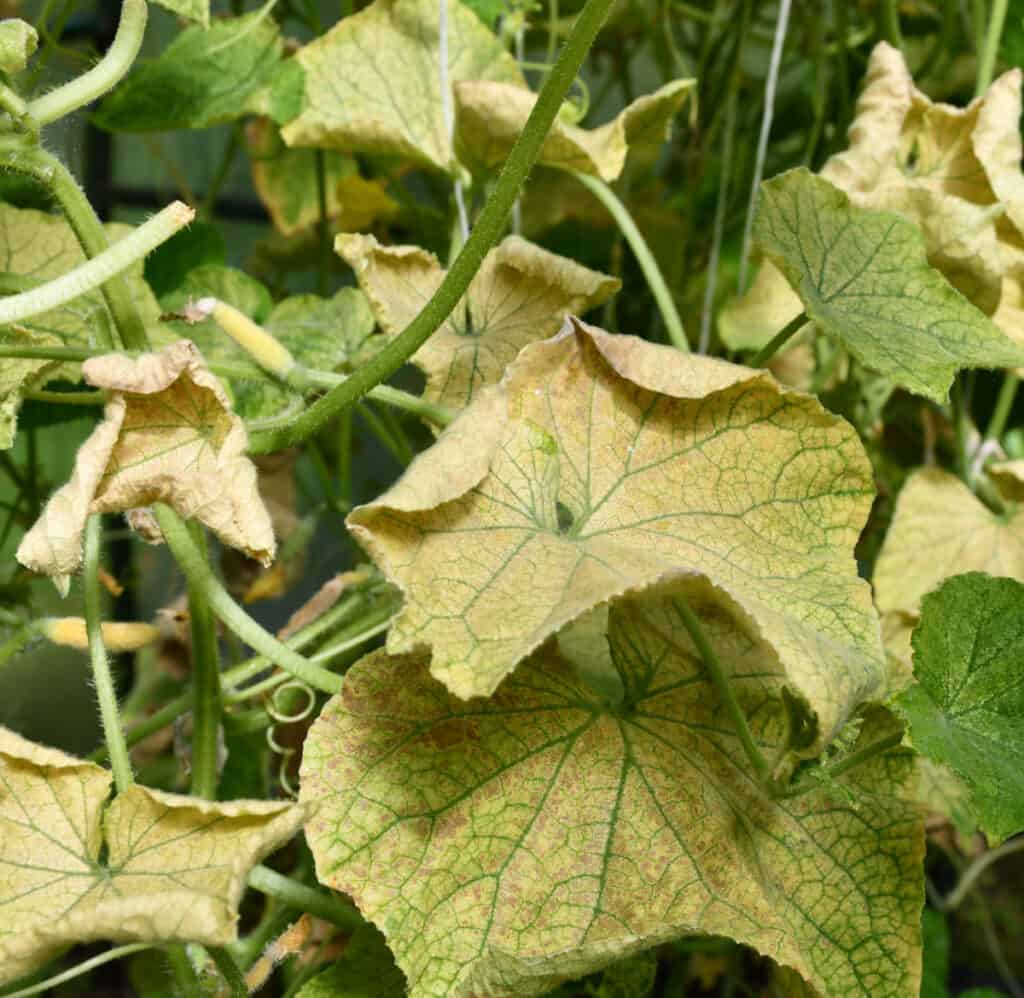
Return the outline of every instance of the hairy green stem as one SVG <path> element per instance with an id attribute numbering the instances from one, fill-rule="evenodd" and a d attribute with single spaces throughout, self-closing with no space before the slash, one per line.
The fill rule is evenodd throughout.
<path id="1" fill-rule="evenodd" d="M 352 904 L 283 875 L 263 865 L 257 865 L 251 870 L 248 881 L 250 887 L 291 907 L 297 908 L 324 919 L 344 929 L 354 929 L 365 923 L 358 911 Z"/>
<path id="2" fill-rule="evenodd" d="M 612 5 L 612 0 L 587 0 L 524 126 L 467 241 L 429 302 L 401 333 L 341 385 L 331 390 L 289 426 L 277 431 L 261 433 L 254 438 L 251 449 L 255 452 L 278 450 L 303 440 L 332 418 L 350 407 L 371 389 L 395 373 L 443 323 L 455 308 L 479 269 L 486 254 L 503 234 L 511 208 L 535 161 L 552 123 Z"/>
<path id="3" fill-rule="evenodd" d="M 321 691 L 333 694 L 341 691 L 342 678 L 310 662 L 274 637 L 237 604 L 214 575 L 189 535 L 188 529 L 175 511 L 164 503 L 155 503 L 152 509 L 166 542 L 190 585 L 204 590 L 214 614 L 242 640 L 296 678 Z"/>
<path id="4" fill-rule="evenodd" d="M 689 352 L 690 348 L 684 327 L 673 298 L 654 256 L 626 207 L 609 186 L 597 178 L 573 171 L 575 178 L 592 193 L 611 214 L 631 249 L 642 271 L 661 314 L 670 340 L 675 347 L 684 352 Z"/>
<path id="5" fill-rule="evenodd" d="M 1012 409 L 1020 382 L 1019 377 L 1012 372 L 1007 371 L 999 392 L 994 410 L 985 433 L 986 440 L 999 440 L 1003 434 Z"/>
<path id="6" fill-rule="evenodd" d="M 769 763 L 754 739 L 745 715 L 737 699 L 729 678 L 705 635 L 695 614 L 684 600 L 676 599 L 673 604 L 683 625 L 693 641 L 724 707 L 732 722 L 735 732 L 758 779 L 765 782 L 769 775 Z"/>
<path id="7" fill-rule="evenodd" d="M 102 531 L 102 514 L 92 514 L 87 521 L 84 548 L 84 608 L 88 641 L 93 677 L 100 709 L 101 720 L 117 792 L 124 792 L 134 782 L 127 746 L 121 725 L 115 688 L 102 635 L 102 600 L 99 574 Z"/>
<path id="8" fill-rule="evenodd" d="M 753 357 L 748 366 L 755 368 L 764 367 L 771 358 L 807 323 L 808 319 L 806 313 L 802 313 L 793 319 L 777 334 Z"/>
<path id="9" fill-rule="evenodd" d="M 992 82 L 1000 42 L 1007 13 L 1008 0 L 992 0 L 981 49 L 978 56 L 975 96 L 981 96 Z"/>
<path id="10" fill-rule="evenodd" d="M 228 951 L 221 947 L 206 947 L 207 951 L 227 985 L 231 998 L 248 998 L 249 992 L 244 976 L 234 959 Z"/>
<path id="11" fill-rule="evenodd" d="M 204 993 L 198 976 L 184 945 L 167 946 L 166 954 L 177 989 L 184 998 L 202 998 Z"/>
<path id="12" fill-rule="evenodd" d="M 110 90 L 122 79 L 131 67 L 141 46 L 147 21 L 147 8 L 145 0 L 124 0 L 119 25 L 112 44 L 101 60 L 89 71 L 29 103 L 29 113 L 38 126 L 42 126 L 61 118 L 86 105 Z"/>
<path id="13" fill-rule="evenodd" d="M 81 188 L 67 169 L 57 158 L 38 148 L 6 147 L 0 155 L 0 171 L 7 170 L 31 177 L 50 192 L 62 209 L 86 257 L 90 260 L 108 249 L 109 243 L 103 226 Z M 140 315 L 123 278 L 115 275 L 102 286 L 102 294 L 113 319 L 120 339 L 120 343 L 113 343 L 101 327 L 96 328 L 97 339 L 105 346 L 144 350 L 148 347 L 148 338 Z"/>
<path id="14" fill-rule="evenodd" d="M 49 992 L 63 984 L 90 972 L 107 963 L 124 958 L 138 952 L 154 948 L 159 944 L 148 942 L 129 944 L 109 949 L 56 975 L 22 989 L 4 994 L 4 998 L 24 998 Z"/>
<path id="15" fill-rule="evenodd" d="M 215 799 L 218 780 L 218 744 L 221 714 L 219 652 L 215 619 L 210 606 L 205 587 L 190 579 L 187 585 L 192 646 L 192 715 L 193 719 L 191 789 L 193 795 L 207 799 Z M 188 527 L 197 550 L 204 561 L 208 563 L 208 554 L 205 535 L 202 526 L 194 522 Z"/>

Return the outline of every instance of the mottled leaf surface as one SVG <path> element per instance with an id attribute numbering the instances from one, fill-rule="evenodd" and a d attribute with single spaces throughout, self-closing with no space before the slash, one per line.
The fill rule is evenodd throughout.
<path id="1" fill-rule="evenodd" d="M 60 365 L 44 359 L 0 358 L 0 450 L 9 449 L 13 444 L 16 432 L 18 410 L 21 404 L 23 391 L 44 382 Z M 41 335 L 15 327 L 0 330 L 0 345 L 21 346 L 61 346 L 61 341 L 54 336 Z"/>
<path id="2" fill-rule="evenodd" d="M 997 367 L 1024 363 L 1024 349 L 1014 344 L 928 264 L 920 229 L 899 215 L 857 208 L 843 191 L 801 167 L 764 183 L 754 231 L 765 256 L 781 270 L 802 300 L 807 314 L 821 330 L 839 339 L 852 355 L 899 385 L 940 402 L 944 401 L 955 372 L 962 367 Z"/>
<path id="3" fill-rule="evenodd" d="M 410 996 L 532 995 L 689 932 L 731 937 L 798 971 L 820 995 L 916 998 L 920 975 L 923 834 L 920 814 L 899 799 L 913 771 L 908 753 L 896 750 L 856 772 L 852 804 L 814 792 L 789 800 L 773 800 L 759 788 L 677 616 L 676 600 L 683 597 L 696 612 L 738 691 L 757 738 L 769 752 L 786 736 L 778 659 L 739 606 L 697 577 L 612 606 L 608 640 L 628 698 L 618 710 L 594 694 L 550 648 L 528 661 L 487 700 L 466 703 L 449 695 L 429 676 L 425 659 L 374 653 L 347 673 L 344 692 L 330 702 L 305 743 L 301 799 L 315 809 L 306 831 L 322 881 L 348 893 L 383 932 L 409 982 Z"/>
<path id="4" fill-rule="evenodd" d="M 288 145 L 322 147 L 400 156 L 446 172 L 454 166 L 439 80 L 439 6 L 435 0 L 375 0 L 368 7 L 344 19 L 324 35 L 304 47 L 296 57 L 306 72 L 306 105 L 301 114 L 284 128 L 283 135 Z M 457 0 L 448 0 L 448 79 L 451 85 L 461 80 L 491 80 L 526 87 L 515 60 L 477 16 Z"/>
<path id="5" fill-rule="evenodd" d="M 1020 668 L 1024 658 L 1024 585 L 1014 580 L 973 572 L 954 577 L 923 599 L 921 623 L 913 636 L 915 682 L 892 701 L 909 726 L 908 737 L 914 748 L 939 764 L 949 767 L 968 786 L 970 806 L 983 830 L 998 841 L 1024 829 L 1024 685 Z"/>
<path id="6" fill-rule="evenodd" d="M 460 697 L 489 695 L 513 668 L 552 634 L 601 603 L 680 571 L 702 571 L 744 605 L 783 660 L 794 688 L 816 716 L 826 740 L 856 704 L 883 688 L 885 667 L 878 623 L 866 584 L 857 578 L 852 551 L 874 493 L 868 462 L 853 430 L 806 395 L 785 392 L 766 374 L 570 322 L 558 337 L 525 348 L 498 387 L 484 391 L 388 493 L 350 514 L 349 526 L 390 580 L 402 589 L 406 604 L 388 636 L 392 653 L 430 647 L 432 673 Z"/>
<path id="7" fill-rule="evenodd" d="M 462 300 L 445 322 L 410 359 L 427 377 L 424 397 L 454 409 L 463 408 L 481 388 L 497 382 L 523 346 L 555 334 L 568 314 L 582 314 L 606 301 L 621 285 L 616 279 L 549 252 L 517 236 L 508 237 L 488 253 Z M 383 331 L 395 337 L 417 316 L 446 275 L 435 255 L 413 246 L 382 247 L 374 237 L 345 234 L 337 237 L 336 250 L 351 265 Z"/>
<path id="8" fill-rule="evenodd" d="M 6 728 L 0 728 L 0 985 L 27 974 L 74 943 L 98 941 L 183 941 L 225 946 L 237 938 L 237 909 L 250 867 L 297 832 L 303 817 L 301 808 L 278 802 L 251 801 L 217 804 L 134 786 L 106 804 L 111 788 L 111 773 L 100 767 L 28 741 Z"/>

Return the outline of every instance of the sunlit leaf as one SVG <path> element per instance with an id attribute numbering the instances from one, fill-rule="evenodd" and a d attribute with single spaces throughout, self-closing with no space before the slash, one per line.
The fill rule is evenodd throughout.
<path id="1" fill-rule="evenodd" d="M 923 835 L 919 813 L 901 801 L 914 772 L 908 753 L 895 751 L 850 774 L 851 805 L 814 791 L 796 799 L 772 800 L 751 777 L 741 748 L 676 613 L 680 596 L 698 612 L 765 750 L 777 750 L 786 738 L 782 672 L 774 652 L 738 605 L 698 577 L 690 577 L 612 606 L 608 642 L 627 697 L 617 708 L 593 693 L 549 647 L 533 656 L 486 701 L 464 704 L 432 680 L 423 656 L 392 657 L 376 652 L 348 672 L 344 692 L 330 702 L 305 743 L 301 799 L 316 809 L 306 829 L 321 880 L 348 893 L 383 932 L 409 982 L 410 996 L 532 995 L 689 932 L 731 937 L 798 971 L 821 996 L 916 996 L 920 970 Z"/>
<path id="2" fill-rule="evenodd" d="M 277 802 L 251 801 L 217 804 L 134 786 L 107 803 L 112 775 L 99 766 L 28 741 L 6 728 L 0 728 L 0 985 L 27 974 L 73 944 L 103 940 L 183 941 L 225 946 L 237 938 L 237 909 L 250 867 L 295 833 L 304 818 L 301 808 Z"/>
<path id="3" fill-rule="evenodd" d="M 899 694 L 892 703 L 909 725 L 908 739 L 919 752 L 952 769 L 970 789 L 970 805 L 984 831 L 998 841 L 1024 829 L 1024 685 L 1021 681 L 1021 664 L 1024 660 L 1024 585 L 1014 580 L 970 572 L 950 579 L 923 599 L 921 623 L 913 637 L 915 683 Z"/>
<path id="4" fill-rule="evenodd" d="M 513 235 L 489 252 L 461 302 L 438 331 L 411 358 L 428 376 L 424 396 L 449 407 L 462 408 L 485 386 L 497 382 L 524 345 L 553 335 L 568 314 L 582 314 L 607 300 L 620 288 L 619 280 L 584 267 Z M 398 335 L 421 310 L 446 275 L 435 255 L 413 246 L 384 247 L 373 236 L 339 235 L 336 249 L 352 267 L 382 329 L 390 336 Z"/>
<path id="5" fill-rule="evenodd" d="M 253 110 L 262 110 L 257 99 L 273 81 L 282 57 L 283 45 L 277 25 L 266 8 L 239 17 L 218 19 L 208 29 L 196 24 L 181 32 L 156 59 L 142 61 L 103 101 L 92 120 L 101 127 L 116 132 L 143 132 L 206 128 L 236 119 Z"/>
<path id="6" fill-rule="evenodd" d="M 608 182 L 618 179 L 630 150 L 661 146 L 668 136 L 672 120 L 681 108 L 695 80 L 676 80 L 632 102 L 609 123 L 588 130 L 556 118 L 541 148 L 537 162 L 541 165 L 572 170 L 599 177 Z M 506 83 L 471 80 L 455 85 L 456 153 L 459 159 L 474 171 L 492 170 L 501 166 L 523 129 L 538 96 L 529 91 Z"/>
<path id="7" fill-rule="evenodd" d="M 834 336 L 859 360 L 903 387 L 938 401 L 944 401 L 955 372 L 962 367 L 999 367 L 1024 363 L 1024 349 L 1014 344 L 928 264 L 919 228 L 898 215 L 857 208 L 845 193 L 801 167 L 764 183 L 754 231 L 763 252 L 784 274 L 803 301 L 806 312 L 822 331 Z"/>
<path id="8" fill-rule="evenodd" d="M 894 515 L 877 562 L 874 578 L 876 602 L 880 610 L 919 614 L 923 596 L 949 577 L 965 572 L 977 571 L 1024 580 L 1024 510 L 1016 510 L 1005 516 L 991 511 L 954 475 L 936 468 L 925 468 L 917 471 L 908 479 L 898 497 Z"/>
<path id="9" fill-rule="evenodd" d="M 300 116 L 286 126 L 282 134 L 289 145 L 322 147 L 401 156 L 446 172 L 453 168 L 452 150 L 444 115 L 439 74 L 439 6 L 436 0 L 377 0 L 356 14 L 342 19 L 335 27 L 300 50 L 296 58 L 306 72 L 306 106 Z M 490 80 L 526 86 L 515 60 L 478 18 L 457 0 L 447 0 L 449 45 L 448 78 L 451 85 L 461 80 Z"/>
<path id="10" fill-rule="evenodd" d="M 275 548 L 271 522 L 258 492 L 255 467 L 245 454 L 248 440 L 244 425 L 234 413 L 219 381 L 209 372 L 191 341 L 180 341 L 157 353 L 131 358 L 117 353 L 94 358 L 83 363 L 83 374 L 87 382 L 110 391 L 104 418 L 79 450 L 72 478 L 54 494 L 18 548 L 18 560 L 28 568 L 51 576 L 62 593 L 67 593 L 69 578 L 81 565 L 82 533 L 90 513 L 125 512 L 161 501 L 170 504 L 185 518 L 196 517 L 225 543 L 269 564 Z"/>
<path id="11" fill-rule="evenodd" d="M 808 703 L 826 740 L 855 705 L 883 688 L 885 667 L 877 622 L 866 585 L 857 578 L 852 552 L 874 492 L 867 460 L 852 429 L 806 395 L 783 392 L 767 374 L 572 323 L 555 339 L 526 347 L 495 389 L 485 390 L 389 492 L 350 514 L 349 526 L 390 580 L 402 589 L 406 604 L 388 635 L 392 653 L 430 647 L 432 673 L 462 698 L 490 694 L 515 665 L 562 627 L 609 599 L 682 571 L 703 571 L 746 609 L 782 659 L 798 696 Z"/>

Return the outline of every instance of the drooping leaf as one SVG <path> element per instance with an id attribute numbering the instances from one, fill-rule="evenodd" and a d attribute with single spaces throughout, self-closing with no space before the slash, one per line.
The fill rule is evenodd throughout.
<path id="1" fill-rule="evenodd" d="M 611 182 L 619 177 L 631 149 L 658 148 L 667 139 L 672 121 L 695 84 L 695 80 L 676 80 L 632 102 L 610 122 L 595 129 L 585 129 L 556 118 L 543 144 L 537 160 L 538 164 L 581 172 Z M 455 85 L 456 153 L 460 161 L 476 172 L 493 170 L 501 166 L 521 133 L 538 96 L 519 86 L 483 80 L 468 80 Z"/>
<path id="2" fill-rule="evenodd" d="M 877 605 L 882 612 L 900 611 L 909 614 L 919 614 L 922 598 L 947 578 L 965 572 L 979 571 L 1024 580 L 1024 510 L 1011 511 L 1007 516 L 996 514 L 981 502 L 956 476 L 936 468 L 923 468 L 911 475 L 899 495 L 893 518 L 877 561 L 873 580 Z"/>
<path id="3" fill-rule="evenodd" d="M 898 799 L 913 774 L 909 754 L 897 751 L 850 775 L 856 807 L 815 792 L 775 801 L 760 789 L 676 613 L 680 597 L 699 615 L 767 752 L 778 749 L 787 732 L 779 660 L 740 607 L 698 577 L 689 577 L 612 606 L 608 641 L 628 699 L 617 709 L 595 695 L 549 647 L 535 655 L 486 701 L 465 704 L 432 681 L 424 657 L 372 654 L 348 673 L 344 692 L 329 703 L 306 741 L 300 799 L 315 808 L 306 830 L 322 881 L 348 893 L 383 932 L 409 982 L 410 996 L 534 995 L 644 949 L 690 933 L 730 936 L 797 970 L 821 996 L 915 996 L 919 981 L 922 831 L 920 814 Z"/>
<path id="4" fill-rule="evenodd" d="M 154 0 L 155 3 L 177 15 L 200 24 L 205 28 L 209 28 L 210 20 L 210 0 Z"/>
<path id="5" fill-rule="evenodd" d="M 45 381 L 59 365 L 45 359 L 0 358 L 0 451 L 8 449 L 14 444 L 18 412 L 21 405 L 23 391 Z M 41 335 L 15 327 L 0 330 L 0 344 L 15 345 L 47 346 L 62 345 L 60 340 L 53 336 Z"/>
<path id="6" fill-rule="evenodd" d="M 998 841 L 1024 829 L 1024 685 L 1021 681 L 1021 664 L 1024 660 L 1024 585 L 1012 579 L 972 572 L 953 577 L 923 599 L 921 623 L 913 637 L 915 682 L 892 700 L 895 708 L 908 723 L 908 739 L 918 751 L 955 772 L 969 788 L 971 807 L 983 831 Z"/>
<path id="7" fill-rule="evenodd" d="M 609 299 L 620 287 L 619 280 L 584 267 L 512 235 L 489 252 L 461 302 L 438 331 L 414 355 L 411 361 L 428 376 L 424 396 L 447 407 L 462 408 L 484 387 L 499 381 L 506 367 L 526 344 L 552 336 L 568 314 L 581 314 Z M 435 255 L 412 246 L 384 247 L 374 237 L 345 234 L 337 238 L 336 249 L 353 268 L 383 331 L 396 337 L 424 306 L 446 275 Z"/>
<path id="8" fill-rule="evenodd" d="M 802 300 L 808 316 L 825 332 L 837 338 L 856 358 L 901 386 L 940 402 L 944 400 L 956 370 L 965 367 L 1001 367 L 1024 363 L 1024 348 L 1017 346 L 928 264 L 920 229 L 899 215 L 857 208 L 840 189 L 800 167 L 764 183 L 754 231 L 765 256 L 781 270 Z"/>
<path id="9" fill-rule="evenodd" d="M 303 48 L 295 57 L 307 73 L 306 108 L 282 130 L 286 142 L 293 146 L 311 146 L 400 156 L 446 172 L 454 167 L 439 80 L 439 8 L 436 0 L 375 0 L 368 7 L 340 21 L 333 29 Z M 491 80 L 526 87 L 515 60 L 477 17 L 457 0 L 447 0 L 449 44 L 448 77 L 451 86 L 461 80 Z"/>
<path id="10" fill-rule="evenodd" d="M 1024 150 L 1022 144 L 1020 121 L 1022 110 L 1022 70 L 1016 68 L 999 77 L 988 89 L 978 110 L 976 124 L 971 134 L 974 153 L 984 169 L 987 179 L 996 198 L 1005 205 L 1008 217 L 1020 234 L 1024 236 L 1024 177 L 1021 166 Z"/>
<path id="11" fill-rule="evenodd" d="M 484 391 L 389 492 L 350 514 L 349 528 L 406 599 L 387 641 L 392 653 L 430 647 L 432 673 L 459 697 L 489 695 L 512 669 L 550 636 L 600 603 L 681 571 L 702 571 L 749 611 L 785 665 L 797 695 L 808 704 L 826 741 L 855 705 L 883 688 L 885 668 L 878 625 L 865 584 L 857 579 L 851 551 L 874 493 L 868 463 L 852 429 L 805 395 L 785 392 L 763 373 L 569 322 L 559 337 L 524 348 L 498 387 Z"/>
<path id="12" fill-rule="evenodd" d="M 18 560 L 33 571 L 48 574 L 64 595 L 82 560 L 82 533 L 89 514 L 143 509 L 158 500 L 170 504 L 185 518 L 195 517 L 226 543 L 269 565 L 275 549 L 273 530 L 257 488 L 256 469 L 245 454 L 248 440 L 243 422 L 234 413 L 219 381 L 209 372 L 191 341 L 180 341 L 159 352 L 132 358 L 117 353 L 93 358 L 82 364 L 85 381 L 110 392 L 103 420 L 78 452 L 72 478 L 52 496 L 36 523 L 24 537 L 17 551 Z"/>
<path id="13" fill-rule="evenodd" d="M 279 29 L 266 8 L 235 18 L 219 19 L 208 29 L 196 24 L 186 29 L 155 59 L 141 62 L 103 101 L 93 119 L 98 126 L 114 132 L 142 132 L 206 128 L 234 120 L 254 110 L 261 110 L 256 99 L 273 81 L 284 51 Z"/>
<path id="14" fill-rule="evenodd" d="M 381 933 L 371 925 L 356 929 L 340 960 L 308 982 L 299 992 L 297 998 L 392 998 L 405 993 L 405 978 L 397 967 Z"/>
<path id="15" fill-rule="evenodd" d="M 6 728 L 0 728 L 0 985 L 27 974 L 73 944 L 94 941 L 177 941 L 224 945 L 237 938 L 237 909 L 250 867 L 292 836 L 302 824 L 303 811 L 293 805 L 259 800 L 217 804 L 133 786 L 104 807 L 111 789 L 111 774 L 99 766 L 28 741 Z"/>

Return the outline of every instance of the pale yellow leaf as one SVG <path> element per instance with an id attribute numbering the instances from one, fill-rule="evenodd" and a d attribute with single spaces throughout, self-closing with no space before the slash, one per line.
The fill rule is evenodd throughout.
<path id="1" fill-rule="evenodd" d="M 175 941 L 225 945 L 237 939 L 237 910 L 250 868 L 297 831 L 305 817 L 301 808 L 276 802 L 246 801 L 218 804 L 133 786 L 106 805 L 111 785 L 111 774 L 99 766 L 35 744 L 4 728 L 0 728 L 0 985 L 27 974 L 73 944 L 97 941 Z"/>
<path id="2" fill-rule="evenodd" d="M 439 6 L 436 0 L 375 0 L 368 7 L 338 22 L 330 31 L 302 48 L 295 57 L 306 73 L 306 106 L 300 115 L 286 126 L 282 133 L 287 144 L 400 156 L 446 172 L 455 169 L 439 80 Z M 457 0 L 447 0 L 448 50 L 448 78 L 451 86 L 465 79 L 493 80 L 526 87 L 515 60 L 475 15 Z"/>
<path id="3" fill-rule="evenodd" d="M 79 450 L 71 479 L 53 495 L 36 523 L 24 537 L 16 555 L 27 568 L 49 575 L 64 593 L 81 562 L 83 526 L 91 513 L 125 512 L 160 501 L 170 504 L 184 517 L 198 519 L 226 543 L 269 565 L 276 547 L 271 522 L 258 491 L 256 469 L 245 453 L 248 441 L 243 422 L 233 413 L 221 383 L 209 372 L 193 342 L 181 340 L 156 353 L 132 358 L 118 353 L 92 358 L 82 365 L 87 382 L 110 391 L 104 418 Z"/>
<path id="4" fill-rule="evenodd" d="M 411 358 L 428 377 L 424 397 L 452 409 L 463 408 L 483 387 L 498 382 L 507 366 L 525 345 L 555 334 L 568 314 L 581 314 L 603 303 L 620 288 L 619 280 L 549 252 L 516 236 L 509 236 L 488 254 L 461 301 L 445 322 Z M 422 309 L 446 274 L 434 255 L 413 246 L 382 247 L 373 236 L 339 235 L 336 249 L 352 267 L 382 329 L 390 336 L 398 335 Z"/>
<path id="5" fill-rule="evenodd" d="M 732 350 L 757 350 L 764 346 L 785 326 L 803 312 L 803 305 L 800 298 L 776 266 L 768 260 L 762 262 L 750 286 L 747 291 L 728 302 L 719 315 L 718 331 L 723 343 Z"/>
<path id="6" fill-rule="evenodd" d="M 989 464 L 986 470 L 996 483 L 1004 497 L 1013 502 L 1024 502 L 1024 459 L 1016 459 L 996 462 Z"/>
<path id="7" fill-rule="evenodd" d="M 935 468 L 925 468 L 917 471 L 908 479 L 898 497 L 894 515 L 876 565 L 874 583 L 877 606 L 884 613 L 896 611 L 914 615 L 919 614 L 921 598 L 947 578 L 974 570 L 1024 581 L 1024 510 L 1015 510 L 1005 516 L 996 514 L 981 502 L 960 479 L 948 472 Z"/>
<path id="8" fill-rule="evenodd" d="M 982 163 L 994 194 L 1005 206 L 1007 215 L 1020 234 L 1024 236 L 1024 176 L 1021 169 L 1023 150 L 1020 127 L 1022 104 L 1021 95 L 1022 71 L 1018 68 L 1001 75 L 987 90 L 978 113 L 976 125 L 972 133 L 973 148 L 978 160 Z"/>
<path id="9" fill-rule="evenodd" d="M 611 182 L 620 176 L 630 149 L 661 146 L 668 137 L 672 121 L 695 84 L 695 80 L 676 80 L 632 102 L 610 122 L 593 129 L 585 129 L 556 118 L 543 143 L 537 161 L 540 165 L 581 172 Z M 507 83 L 469 80 L 455 85 L 455 143 L 457 157 L 475 172 L 494 170 L 502 164 L 521 133 L 538 95 Z"/>
<path id="10" fill-rule="evenodd" d="M 520 660 L 571 621 L 604 602 L 678 572 L 703 572 L 744 607 L 783 662 L 795 691 L 818 718 L 820 737 L 827 739 L 861 700 L 880 693 L 886 680 L 879 626 L 866 584 L 857 578 L 852 551 L 874 493 L 869 464 L 853 430 L 806 395 L 783 391 L 767 374 L 595 329 L 572 319 L 556 338 L 525 347 L 499 386 L 484 391 L 390 491 L 349 515 L 349 526 L 383 571 L 404 592 L 405 604 L 388 636 L 391 652 L 432 649 L 431 672 L 460 697 L 489 695 Z"/>
<path id="11" fill-rule="evenodd" d="M 42 385 L 61 366 L 45 359 L 0 358 L 0 451 L 8 449 L 13 445 L 16 433 L 17 417 L 21 405 L 24 390 Z M 15 327 L 0 330 L 0 344 L 15 346 L 61 346 L 61 342 L 57 337 Z"/>

